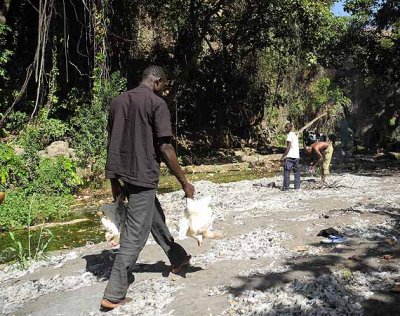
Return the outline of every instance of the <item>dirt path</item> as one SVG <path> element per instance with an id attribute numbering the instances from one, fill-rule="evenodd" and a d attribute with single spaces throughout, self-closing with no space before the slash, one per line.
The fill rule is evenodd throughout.
<path id="1" fill-rule="evenodd" d="M 212 206 L 217 217 L 215 228 L 224 230 L 225 236 L 222 240 L 206 240 L 200 248 L 192 238 L 179 241 L 193 256 L 191 265 L 181 276 L 170 274 L 167 259 L 158 246 L 150 240 L 140 256 L 134 272 L 135 280 L 127 293 L 134 301 L 106 314 L 111 315 L 365 315 L 400 315 L 400 294 L 389 291 L 400 279 L 400 190 L 399 173 L 381 171 L 366 175 L 339 174 L 331 176 L 329 188 L 317 189 L 313 178 L 303 178 L 302 190 L 285 192 L 266 186 L 272 182 L 281 183 L 280 177 L 223 184 L 214 184 L 205 180 L 195 183 L 198 196 L 212 195 Z M 0 313 L 14 315 L 101 315 L 98 309 L 114 255 L 105 243 L 81 248 L 53 257 L 51 263 L 39 263 L 24 275 L 12 269 L 0 272 Z M 173 235 L 177 233 L 175 228 L 185 204 L 182 191 L 160 195 Z M 350 238 L 347 244 L 323 245 L 317 234 L 320 230 L 331 226 Z"/>

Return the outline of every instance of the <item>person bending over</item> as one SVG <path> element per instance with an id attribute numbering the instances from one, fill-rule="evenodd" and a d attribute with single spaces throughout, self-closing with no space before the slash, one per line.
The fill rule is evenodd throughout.
<path id="1" fill-rule="evenodd" d="M 319 165 L 321 165 L 321 179 L 324 184 L 327 177 L 330 173 L 330 165 L 333 153 L 333 145 L 335 141 L 334 135 L 329 135 L 326 142 L 319 141 L 314 143 L 310 146 L 305 149 L 306 153 L 311 156 L 317 160 L 315 164 L 311 164 L 310 171 L 314 172 Z"/>

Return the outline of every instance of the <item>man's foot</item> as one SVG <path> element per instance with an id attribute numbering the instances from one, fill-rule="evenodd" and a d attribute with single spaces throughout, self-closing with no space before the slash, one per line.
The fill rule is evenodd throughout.
<path id="1" fill-rule="evenodd" d="M 120 302 L 116 303 L 112 302 L 107 299 L 102 299 L 101 304 L 100 311 L 101 311 L 105 312 L 110 311 L 120 306 L 130 302 L 132 299 L 130 298 L 126 298 Z"/>
<path id="2" fill-rule="evenodd" d="M 189 264 L 191 257 L 191 255 L 187 255 L 181 263 L 176 265 L 171 265 L 171 272 L 175 274 L 179 274 L 182 270 L 183 268 Z"/>

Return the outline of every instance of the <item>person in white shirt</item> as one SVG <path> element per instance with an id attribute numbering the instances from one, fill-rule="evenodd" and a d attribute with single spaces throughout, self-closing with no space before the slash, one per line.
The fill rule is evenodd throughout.
<path id="1" fill-rule="evenodd" d="M 284 165 L 284 173 L 283 190 L 286 191 L 289 189 L 290 179 L 290 172 L 292 168 L 295 175 L 295 189 L 300 189 L 300 180 L 299 157 L 300 159 L 299 152 L 299 147 L 298 138 L 296 134 L 292 131 L 293 127 L 293 123 L 287 123 L 285 126 L 285 131 L 287 135 L 286 144 L 286 149 L 280 160 Z"/>

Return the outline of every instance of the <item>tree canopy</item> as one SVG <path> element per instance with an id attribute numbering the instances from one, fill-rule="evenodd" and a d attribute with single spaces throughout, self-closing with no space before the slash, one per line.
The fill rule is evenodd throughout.
<path id="1" fill-rule="evenodd" d="M 38 120 L 41 112 L 46 111 L 47 119 L 59 120 L 66 125 L 65 134 L 54 138 L 71 138 L 71 130 L 81 135 L 74 141 L 81 146 L 90 135 L 100 137 L 110 99 L 120 91 L 134 87 L 138 82 L 142 70 L 149 64 L 157 64 L 166 68 L 170 81 L 165 97 L 171 107 L 177 138 L 182 137 L 196 143 L 222 146 L 278 144 L 285 120 L 291 120 L 298 128 L 325 111 L 329 114 L 319 124 L 329 132 L 335 131 L 339 120 L 345 117 L 359 134 L 369 146 L 381 146 L 392 137 L 396 125 L 390 125 L 377 137 L 377 128 L 395 116 L 399 97 L 399 1 L 347 0 L 344 7 L 350 17 L 335 17 L 330 10 L 335 1 L 287 0 L 250 1 L 198 0 L 135 1 L 121 0 L 74 1 L 48 0 L 44 1 L 4 0 L 0 2 L 1 21 L 0 28 L 1 44 L 0 67 L 1 79 L 0 104 L 2 116 L 0 122 L 3 132 L 15 134 L 22 133 L 27 123 L 31 124 Z M 99 124 L 84 123 L 80 118 L 89 116 Z M 98 145 L 90 155 L 98 155 L 102 144 Z"/>

